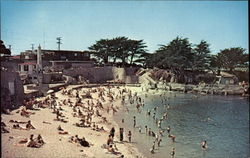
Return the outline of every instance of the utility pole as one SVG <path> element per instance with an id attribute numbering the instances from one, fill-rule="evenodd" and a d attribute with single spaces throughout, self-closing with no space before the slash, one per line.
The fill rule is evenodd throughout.
<path id="1" fill-rule="evenodd" d="M 56 39 L 58 40 L 57 45 L 58 43 L 58 50 L 60 50 L 60 46 L 62 43 L 61 42 L 61 38 L 63 37 L 57 37 Z"/>

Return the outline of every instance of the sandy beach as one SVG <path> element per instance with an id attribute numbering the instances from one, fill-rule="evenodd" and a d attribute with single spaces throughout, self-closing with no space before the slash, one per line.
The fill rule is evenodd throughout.
<path id="1" fill-rule="evenodd" d="M 125 128 L 125 135 L 123 143 L 119 141 L 119 128 L 117 124 L 113 119 L 113 113 L 111 110 L 107 113 L 107 108 L 112 104 L 118 111 L 121 104 L 121 98 L 117 97 L 110 103 L 108 96 L 104 95 L 104 101 L 101 101 L 103 109 L 99 110 L 102 116 L 107 118 L 108 123 L 104 123 L 100 117 L 93 115 L 92 122 L 95 122 L 98 127 L 103 127 L 105 131 L 97 131 L 92 129 L 92 127 L 86 128 L 82 127 L 78 127 L 72 124 L 79 122 L 80 118 L 76 117 L 73 117 L 73 112 L 72 107 L 65 105 L 61 106 L 62 110 L 60 111 L 64 115 L 64 119 L 69 122 L 65 123 L 60 121 L 55 121 L 56 114 L 52 113 L 53 109 L 49 108 L 36 108 L 36 110 L 26 110 L 29 112 L 35 112 L 28 118 L 20 115 L 20 108 L 13 111 L 12 110 L 10 115 L 2 114 L 2 122 L 4 122 L 9 133 L 2 133 L 2 158 L 27 157 L 97 157 L 107 158 L 120 157 L 122 154 L 125 157 L 144 157 L 133 144 L 128 142 L 127 133 Z M 40 133 L 45 143 L 41 148 L 33 148 L 29 147 L 25 144 L 18 144 L 19 141 L 25 138 L 29 138 L 32 133 L 36 137 Z M 111 127 L 115 127 L 116 133 L 115 131 L 114 143 L 120 153 L 117 155 L 113 154 L 106 149 L 102 148 L 103 144 L 106 144 Z M 12 127 L 14 123 L 11 123 L 10 120 L 26 121 L 30 120 L 35 129 L 27 130 L 13 129 Z M 76 90 L 72 91 L 73 96 L 65 95 L 62 94 L 62 90 L 55 93 L 56 101 L 61 103 L 64 99 L 68 100 L 70 97 L 70 101 L 74 104 L 76 100 L 75 94 Z M 84 147 L 79 144 L 69 142 L 69 137 L 73 136 L 77 135 L 81 138 L 84 137 L 92 145 L 89 147 Z M 114 94 L 119 94 L 119 89 L 131 89 L 133 93 L 136 92 L 141 93 L 141 87 L 120 87 L 118 90 L 117 87 L 113 87 L 109 90 Z M 87 99 L 82 99 L 82 103 L 86 106 L 87 104 L 87 100 L 91 101 L 95 104 L 97 103 L 98 93 L 93 91 L 91 93 L 92 99 Z M 83 88 L 79 89 L 80 95 L 89 90 L 97 89 L 97 86 L 92 88 Z M 64 135 L 58 133 L 57 129 L 60 124 L 63 130 L 69 133 Z M 104 89 L 105 93 L 109 91 L 107 87 L 99 87 Z M 73 88 L 76 86 L 69 86 L 65 89 L 68 90 Z M 44 100 L 45 97 L 41 98 L 37 98 L 37 100 Z M 20 124 L 23 128 L 26 124 Z"/>

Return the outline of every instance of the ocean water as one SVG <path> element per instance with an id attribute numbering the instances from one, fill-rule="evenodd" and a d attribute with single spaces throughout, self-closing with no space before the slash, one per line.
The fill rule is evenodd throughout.
<path id="1" fill-rule="evenodd" d="M 172 158 L 171 154 L 170 154 L 173 147 L 175 148 L 175 158 L 246 158 L 250 157 L 249 150 L 249 100 L 243 97 L 231 96 L 199 95 L 168 92 L 164 95 L 140 96 L 145 100 L 145 105 L 139 113 L 134 105 L 127 102 L 123 105 L 123 107 L 115 116 L 115 120 L 120 126 L 125 128 L 125 134 L 127 135 L 130 129 L 132 133 L 132 143 L 138 147 L 139 151 L 149 158 Z M 160 119 L 167 110 L 168 115 L 167 119 L 162 122 L 162 128 L 166 129 L 169 125 L 171 128 L 171 134 L 176 135 L 176 141 L 174 144 L 165 131 L 160 147 L 156 146 L 155 154 L 150 154 L 150 149 L 155 139 L 151 136 L 145 135 L 145 125 L 146 125 L 157 134 L 159 130 L 152 116 L 154 111 L 152 110 L 150 117 L 146 114 L 148 109 L 153 109 L 157 105 L 156 118 Z M 207 140 L 208 147 L 205 151 L 201 149 L 200 144 L 202 140 Z M 133 116 L 136 116 L 136 128 L 133 127 Z M 142 133 L 139 133 L 139 128 L 141 125 Z M 124 123 L 120 122 L 124 118 Z M 165 108 L 169 105 L 169 109 Z"/>

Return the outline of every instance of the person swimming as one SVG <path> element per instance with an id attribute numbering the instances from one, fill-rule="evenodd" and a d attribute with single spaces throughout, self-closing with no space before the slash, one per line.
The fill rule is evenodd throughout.
<path id="1" fill-rule="evenodd" d="M 172 148 L 172 153 L 171 151 L 172 158 L 175 154 L 175 148 Z"/>
<path id="2" fill-rule="evenodd" d="M 201 142 L 201 145 L 202 149 L 206 149 L 207 147 L 207 141 L 205 140 Z"/>
<path id="3" fill-rule="evenodd" d="M 167 129 L 168 134 L 170 134 L 170 130 L 171 130 L 170 126 L 168 126 Z"/>
<path id="4" fill-rule="evenodd" d="M 141 127 L 139 127 L 139 133 L 141 133 Z"/>

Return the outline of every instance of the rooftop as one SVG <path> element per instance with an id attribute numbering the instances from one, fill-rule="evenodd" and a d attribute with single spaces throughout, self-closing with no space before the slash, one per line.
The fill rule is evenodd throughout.
<path id="1" fill-rule="evenodd" d="M 18 64 L 20 65 L 37 65 L 37 63 L 33 62 L 27 62 L 23 63 Z"/>

